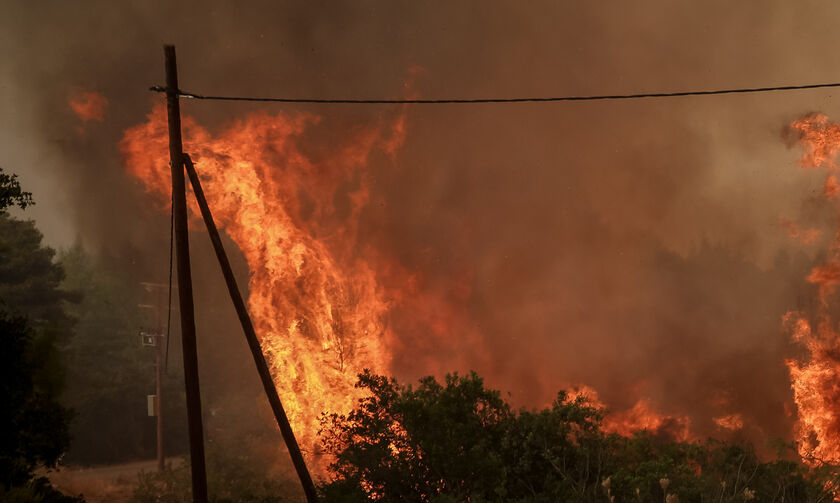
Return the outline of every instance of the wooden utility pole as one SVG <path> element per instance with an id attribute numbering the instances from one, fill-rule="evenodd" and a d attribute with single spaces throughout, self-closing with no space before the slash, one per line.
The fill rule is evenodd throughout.
<path id="1" fill-rule="evenodd" d="M 165 459 L 163 437 L 162 389 L 162 346 L 165 336 L 159 333 L 156 338 L 155 353 L 156 389 L 155 405 L 156 423 L 156 443 L 157 465 L 158 471 L 161 472 L 165 469 Z"/>
<path id="2" fill-rule="evenodd" d="M 147 282 L 139 283 L 149 292 L 156 291 L 156 304 L 139 304 L 138 307 L 148 309 L 153 309 L 155 312 L 155 332 L 153 336 L 155 355 L 155 394 L 154 409 L 156 420 L 156 444 L 157 466 L 159 473 L 165 469 L 165 459 L 163 435 L 164 427 L 164 422 L 162 408 L 163 351 L 163 345 L 166 340 L 167 335 L 163 332 L 161 320 L 162 301 L 160 291 L 170 285 Z M 170 309 L 169 304 L 166 309 Z"/>
<path id="3" fill-rule="evenodd" d="M 169 132 L 169 144 L 172 179 L 172 196 L 181 328 L 189 436 L 193 498 L 194 503 L 207 503 L 207 490 L 202 418 L 198 368 L 197 350 L 189 250 L 187 215 L 179 101 L 179 91 L 175 47 L 167 44 L 164 48 L 165 57 L 167 109 Z"/>
<path id="4" fill-rule="evenodd" d="M 237 313 L 267 397 L 300 480 L 308 503 L 317 503 L 317 495 L 315 487 L 278 394 L 244 301 L 239 290 L 229 261 L 196 172 L 189 156 L 184 155 L 184 164 L 191 183 L 196 200 L 198 204 L 219 263 L 232 301 Z"/>

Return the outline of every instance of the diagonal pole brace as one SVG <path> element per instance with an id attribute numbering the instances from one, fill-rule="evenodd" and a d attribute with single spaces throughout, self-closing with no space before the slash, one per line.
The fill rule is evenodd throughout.
<path id="1" fill-rule="evenodd" d="M 193 164 L 188 154 L 183 154 L 183 161 L 204 221 L 222 271 L 230 295 L 244 332 L 266 394 L 303 488 L 308 503 L 314 503 L 318 500 L 315 487 L 276 389 L 249 314 L 240 292 L 217 228 L 215 224 Z"/>

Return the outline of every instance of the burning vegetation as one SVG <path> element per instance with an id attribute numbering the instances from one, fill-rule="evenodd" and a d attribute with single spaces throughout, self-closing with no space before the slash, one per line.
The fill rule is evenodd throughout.
<path id="1" fill-rule="evenodd" d="M 342 413 L 351 409 L 363 395 L 354 385 L 357 374 L 366 368 L 378 372 L 391 371 L 392 357 L 400 344 L 393 327 L 393 311 L 404 310 L 429 334 L 430 340 L 445 345 L 455 327 L 464 326 L 444 299 L 424 295 L 417 285 L 423 278 L 408 273 L 358 239 L 359 214 L 371 200 L 366 164 L 376 154 L 394 156 L 405 136 L 405 116 L 401 114 L 372 127 L 355 129 L 314 160 L 303 142 L 307 129 L 318 125 L 318 116 L 257 113 L 233 123 L 215 135 L 187 116 L 183 119 L 185 149 L 195 160 L 209 204 L 219 224 L 243 253 L 250 269 L 248 305 L 282 400 L 305 453 L 318 466 L 318 419 L 322 413 Z M 165 107 L 155 106 L 147 122 L 127 130 L 120 144 L 129 173 L 140 180 L 162 205 L 168 204 L 171 178 L 167 163 L 167 128 Z M 647 398 L 642 398 L 629 408 L 614 411 L 604 422 L 605 431 L 626 435 L 643 430 L 666 433 L 681 441 L 697 439 L 687 415 L 659 413 Z M 574 393 L 604 407 L 595 390 L 581 385 Z M 722 429 L 738 430 L 743 424 L 735 415 L 716 420 Z M 480 335 L 467 328 L 461 334 L 478 351 Z M 427 372 L 441 374 L 441 368 L 430 368 Z"/>
<path id="2" fill-rule="evenodd" d="M 794 341 L 805 349 L 806 353 L 798 358 L 789 358 L 786 362 L 790 372 L 795 403 L 797 407 L 796 439 L 802 459 L 813 462 L 837 464 L 840 460 L 840 344 L 837 310 L 837 287 L 840 282 L 840 230 L 829 243 L 823 263 L 814 267 L 806 280 L 817 287 L 818 300 L 812 312 L 788 312 L 784 320 Z M 840 126 L 821 114 L 814 114 L 793 122 L 791 127 L 805 151 L 799 163 L 806 168 L 822 168 L 830 173 L 825 182 L 824 197 L 832 199 L 836 196 L 836 179 L 833 172 L 837 170 L 836 157 L 840 149 Z"/>
<path id="3" fill-rule="evenodd" d="M 184 119 L 185 149 L 194 157 L 211 207 L 223 229 L 243 253 L 249 267 L 249 307 L 280 394 L 309 459 L 319 452 L 318 419 L 322 413 L 344 413 L 364 396 L 354 385 L 356 375 L 364 369 L 389 372 L 397 342 L 389 313 L 398 308 L 411 308 L 437 340 L 444 340 L 449 326 L 443 300 L 412 295 L 412 284 L 422 279 L 403 272 L 395 261 L 388 260 L 358 238 L 359 215 L 370 202 L 370 181 L 365 167 L 372 155 L 394 156 L 405 136 L 405 116 L 401 114 L 370 127 L 354 129 L 328 149 L 313 154 L 302 142 L 307 130 L 319 124 L 318 116 L 256 113 L 213 135 L 191 118 Z M 836 321 L 831 317 L 830 301 L 840 279 L 840 242 L 833 242 L 826 263 L 814 268 L 807 280 L 819 287 L 820 307 L 817 313 L 789 313 L 785 319 L 796 341 L 808 349 L 807 357 L 787 359 L 798 413 L 797 440 L 802 457 L 834 462 L 840 459 L 840 419 L 834 414 L 838 384 Z M 168 201 L 170 177 L 166 162 L 166 110 L 158 105 L 148 116 L 148 122 L 127 130 L 120 145 L 128 168 L 163 205 Z M 630 407 L 614 411 L 604 420 L 604 431 L 626 435 L 641 431 L 663 432 L 680 441 L 698 440 L 690 416 L 659 413 L 649 400 L 643 397 Z M 840 149 L 840 127 L 818 114 L 795 122 L 791 127 L 806 149 L 802 166 L 834 168 L 834 158 Z M 721 433 L 741 431 L 745 417 L 733 411 L 710 418 Z M 783 226 L 793 238 L 810 245 L 818 240 L 820 232 L 784 219 Z M 605 406 L 593 389 L 583 386 L 573 393 L 601 407 Z M 834 197 L 834 175 L 826 180 L 825 197 Z"/>
<path id="4" fill-rule="evenodd" d="M 507 470 L 523 440 L 503 440 L 509 435 L 533 435 L 527 430 L 546 420 L 562 436 L 551 440 L 561 452 L 542 452 L 532 463 L 555 468 L 562 480 L 552 481 L 551 476 L 532 481 L 534 490 L 564 498 L 645 494 L 675 498 L 677 494 L 706 494 L 734 491 L 732 497 L 767 495 L 773 477 L 788 477 L 782 494 L 836 493 L 834 465 L 840 462 L 840 423 L 835 404 L 840 398 L 837 321 L 833 305 L 840 280 L 840 232 L 830 244 L 824 260 L 806 278 L 819 294 L 814 310 L 789 311 L 783 320 L 795 343 L 806 350 L 802 355 L 785 360 L 791 380 L 795 410 L 795 440 L 799 455 L 811 468 L 788 463 L 766 464 L 751 449 L 706 442 L 688 414 L 664 412 L 645 395 L 623 408 L 610 408 L 593 388 L 580 384 L 558 398 L 549 410 L 516 412 L 475 376 L 465 379 L 449 375 L 445 387 L 428 377 L 416 391 L 376 374 L 394 372 L 394 359 L 401 346 L 396 312 L 408 313 L 429 335 L 430 344 L 445 344 L 454 327 L 464 327 L 459 303 L 470 297 L 470 272 L 453 280 L 452 294 L 446 298 L 429 295 L 420 287 L 422 275 L 409 273 L 395 260 L 366 243 L 359 233 L 361 214 L 371 203 L 371 180 L 367 165 L 375 155 L 395 159 L 407 133 L 404 112 L 346 132 L 328 148 L 311 146 L 305 138 L 322 120 L 312 114 L 268 114 L 259 111 L 214 133 L 188 117 L 184 118 L 185 148 L 196 162 L 206 196 L 219 223 L 244 256 L 249 270 L 249 307 L 276 385 L 307 458 L 319 475 L 331 474 L 334 481 L 321 484 L 322 491 L 357 492 L 361 498 L 382 499 L 394 485 L 423 471 L 427 475 L 448 463 L 429 454 L 430 450 L 463 451 L 467 446 L 446 446 L 446 439 L 425 439 L 421 431 L 427 411 L 389 411 L 390 401 L 410 400 L 400 406 L 415 407 L 411 400 L 432 403 L 450 392 L 477 391 L 482 399 L 471 409 L 444 412 L 479 415 L 476 443 L 486 434 L 510 448 L 455 460 L 452 479 L 416 481 L 415 491 L 468 496 L 478 490 L 463 485 L 472 474 L 457 471 L 480 464 L 478 458 L 509 459 L 487 470 Z M 170 195 L 170 173 L 166 164 L 167 130 L 165 107 L 155 106 L 144 123 L 127 130 L 120 143 L 127 169 L 164 208 Z M 840 149 L 840 127 L 819 114 L 797 120 L 789 127 L 804 148 L 802 167 L 836 169 L 835 158 Z M 731 398 L 721 391 L 707 420 L 722 437 L 735 438 L 749 426 L 743 414 L 732 409 Z M 380 475 L 360 474 L 355 451 L 376 428 L 387 430 Z M 81 121 L 102 120 L 106 100 L 95 93 L 81 93 L 69 102 Z M 822 231 L 783 218 L 780 227 L 802 246 L 822 243 Z M 762 476 L 749 485 L 737 475 L 732 481 L 729 464 L 747 462 Z M 551 463 L 568 454 L 588 460 L 567 473 Z M 481 352 L 481 333 L 467 327 L 463 332 L 465 344 Z M 389 424 L 367 424 L 373 406 L 387 410 Z M 837 195 L 837 181 L 832 173 L 825 181 L 822 197 L 831 200 Z M 675 461 L 648 473 L 643 467 L 651 458 Z M 493 489 L 516 495 L 524 489 L 513 485 Z M 404 478 L 393 466 L 413 465 Z M 198 223 L 198 211 L 193 207 L 193 225 Z M 592 454 L 600 458 L 595 465 L 589 464 Z M 431 367 L 429 373 L 442 373 L 440 367 Z M 465 418 L 455 418 L 453 429 Z M 636 460 L 638 448 L 646 453 Z"/>
<path id="5" fill-rule="evenodd" d="M 400 142 L 399 131 L 391 125 L 350 132 L 344 143 L 335 146 L 318 164 L 311 161 L 297 144 L 305 129 L 318 122 L 318 117 L 257 114 L 235 123 L 216 136 L 185 117 L 185 150 L 193 156 L 209 204 L 217 221 L 243 253 L 250 269 L 248 306 L 282 400 L 304 451 L 311 455 L 317 451 L 318 418 L 322 412 L 349 410 L 360 395 L 353 387 L 356 374 L 367 368 L 386 370 L 390 364 L 389 333 L 386 318 L 390 302 L 376 279 L 376 270 L 357 254 L 361 244 L 355 235 L 360 210 L 368 203 L 369 192 L 364 165 L 374 150 L 392 151 Z M 165 161 L 167 144 L 165 107 L 157 106 L 146 123 L 127 131 L 121 145 L 130 173 L 141 179 L 162 202 L 169 200 L 170 173 Z"/>
<path id="6" fill-rule="evenodd" d="M 772 478 L 796 484 L 840 461 L 840 228 L 838 220 L 840 125 L 817 113 L 789 123 L 807 110 L 832 109 L 832 90 L 810 89 L 657 99 L 463 106 L 270 104 L 185 100 L 184 138 L 227 246 L 281 398 L 314 475 L 324 476 L 348 445 L 322 446 L 320 414 L 347 418 L 376 393 L 356 380 L 360 371 L 409 384 L 431 374 L 445 390 L 447 373 L 476 371 L 494 389 L 510 392 L 507 447 L 459 459 L 528 459 L 534 465 L 516 467 L 531 486 L 501 487 L 510 493 L 534 491 L 533 466 L 555 469 L 540 443 L 528 444 L 527 457 L 513 448 L 537 428 L 575 417 L 598 418 L 598 451 L 558 439 L 564 454 L 616 453 L 601 476 L 575 478 L 597 499 L 686 501 L 685 485 L 704 476 L 704 500 L 774 500 Z M 755 6 L 726 2 L 614 4 L 608 10 L 596 2 L 509 3 L 492 10 L 452 3 L 441 9 L 422 2 L 384 2 L 374 7 L 343 1 L 328 4 L 258 1 L 248 7 L 216 0 L 203 5 L 98 2 L 86 10 L 67 2 L 10 6 L 0 22 L 10 49 L 3 69 L 4 169 L 18 173 L 39 204 L 27 212 L 52 246 L 74 248 L 54 255 L 68 273 L 60 288 L 80 290 L 87 300 L 65 308 L 77 321 L 62 356 L 69 366 L 67 404 L 80 411 L 70 429 L 74 440 L 63 462 L 95 466 L 152 457 L 145 403 L 151 377 L 144 349 L 130 346 L 142 312 L 133 292 L 139 282 L 167 283 L 170 190 L 165 111 L 146 102 L 147 86 L 161 83 L 158 45 L 175 39 L 183 53 L 186 90 L 224 95 L 329 98 L 591 96 L 821 83 L 838 58 L 833 39 L 840 6 L 771 1 L 757 16 Z M 192 251 L 206 440 L 234 457 L 246 454 L 282 471 L 285 458 L 195 209 L 191 207 Z M 432 469 L 422 409 L 413 425 L 389 424 L 382 458 Z M 172 344 L 172 374 L 162 394 L 172 410 L 164 427 L 168 453 L 186 452 L 178 344 Z M 41 300 L 23 267 L 12 266 L 5 284 Z M 27 259 L 36 254 L 2 239 L 0 252 Z M 767 487 L 737 481 L 742 461 Z M 438 458 L 442 467 L 462 445 L 451 442 Z M 375 480 L 358 480 L 366 496 L 376 495 Z M 793 442 L 780 458 L 768 441 Z M 29 298 L 14 293 L 0 299 L 11 306 Z M 463 478 L 456 469 L 446 483 L 456 488 Z M 566 401 L 552 402 L 558 389 L 569 389 Z M 669 455 L 685 461 L 678 466 L 659 463 Z M 724 443 L 703 446 L 709 436 Z"/>

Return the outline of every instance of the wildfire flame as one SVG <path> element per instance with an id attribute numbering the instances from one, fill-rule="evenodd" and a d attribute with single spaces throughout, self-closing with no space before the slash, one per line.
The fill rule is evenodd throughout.
<path id="1" fill-rule="evenodd" d="M 657 411 L 649 399 L 641 397 L 630 409 L 618 410 L 610 409 L 600 398 L 596 390 L 586 385 L 576 385 L 568 393 L 569 400 L 574 400 L 580 397 L 585 398 L 588 404 L 599 409 L 606 409 L 610 412 L 604 419 L 602 426 L 605 432 L 628 436 L 641 431 L 667 435 L 677 441 L 688 442 L 699 439 L 692 431 L 691 420 L 688 416 L 675 414 L 664 414 Z"/>
<path id="2" fill-rule="evenodd" d="M 362 168 L 376 148 L 391 154 L 401 143 L 404 123 L 400 118 L 394 127 L 374 127 L 348 133 L 346 140 L 317 164 L 303 153 L 298 143 L 307 128 L 318 124 L 315 116 L 256 113 L 214 136 L 189 117 L 183 117 L 184 147 L 196 163 L 206 196 L 217 222 L 240 248 L 249 265 L 249 310 L 280 395 L 304 453 L 317 452 L 316 439 L 321 412 L 347 412 L 359 396 L 354 387 L 357 373 L 366 367 L 382 373 L 389 368 L 388 329 L 384 317 L 390 305 L 369 263 L 359 258 L 356 236 L 359 215 L 369 198 L 369 183 Z M 168 162 L 167 124 L 165 106 L 155 106 L 145 123 L 127 130 L 120 144 L 128 172 L 143 181 L 148 191 L 168 203 L 172 183 Z"/>
<path id="3" fill-rule="evenodd" d="M 722 430 L 737 431 L 743 428 L 744 424 L 743 419 L 741 415 L 736 413 L 713 418 L 713 420 L 718 427 Z"/>
<path id="4" fill-rule="evenodd" d="M 830 305 L 840 279 L 840 232 L 834 238 L 824 263 L 813 268 L 806 280 L 818 287 L 819 303 L 815 313 L 789 312 L 784 316 L 784 323 L 790 332 L 793 341 L 803 346 L 808 353 L 804 358 L 789 358 L 786 362 L 790 374 L 794 399 L 798 412 L 795 434 L 800 455 L 807 460 L 817 460 L 829 462 L 840 462 L 840 351 L 840 339 L 837 332 L 838 320 Z M 840 125 L 830 122 L 824 114 L 814 114 L 791 123 L 791 131 L 797 133 L 799 142 L 805 151 L 799 163 L 805 168 L 821 167 L 836 171 L 835 159 L 840 149 Z M 832 200 L 837 194 L 837 180 L 833 174 L 826 178 L 824 196 Z"/>
<path id="5" fill-rule="evenodd" d="M 416 346 L 431 345 L 447 357 L 424 363 L 424 373 L 440 375 L 465 352 L 473 355 L 473 362 L 486 357 L 478 329 L 465 322 L 465 306 L 471 291 L 471 271 L 452 279 L 448 292 L 425 293 L 421 277 L 363 247 L 357 239 L 360 214 L 371 198 L 366 165 L 376 151 L 393 157 L 404 140 L 406 123 L 404 114 L 373 127 L 355 129 L 328 150 L 319 145 L 317 162 L 302 145 L 308 129 L 318 126 L 319 116 L 255 113 L 214 135 L 188 116 L 182 118 L 184 149 L 195 161 L 208 203 L 218 224 L 241 250 L 250 268 L 248 307 L 280 395 L 305 455 L 312 461 L 312 454 L 318 452 L 319 417 L 325 412 L 348 413 L 361 393 L 354 386 L 357 374 L 366 367 L 376 372 L 390 372 L 393 355 L 405 344 L 392 334 L 393 312 L 398 308 L 410 313 L 412 320 L 399 322 L 397 329 L 429 335 Z M 169 203 L 171 178 L 168 162 L 168 138 L 165 106 L 158 105 L 148 114 L 146 123 L 127 129 L 120 144 L 128 172 L 142 182 L 147 190 L 164 205 Z M 649 400 L 641 399 L 630 409 L 612 412 L 604 421 L 605 430 L 626 435 L 642 429 L 669 434 L 680 440 L 694 440 L 689 417 L 657 413 Z M 583 392 L 594 406 L 604 407 L 594 390 L 586 388 Z M 197 209 L 191 205 L 195 225 Z"/>

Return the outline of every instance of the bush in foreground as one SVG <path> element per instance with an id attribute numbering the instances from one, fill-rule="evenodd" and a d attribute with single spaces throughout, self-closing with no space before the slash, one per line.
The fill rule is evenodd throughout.
<path id="1" fill-rule="evenodd" d="M 349 415 L 329 415 L 322 418 L 324 448 L 335 460 L 330 469 L 334 479 L 319 486 L 325 500 L 333 502 L 538 502 L 651 501 L 656 502 L 831 501 L 838 486 L 838 470 L 833 465 L 813 468 L 789 460 L 761 462 L 749 445 L 735 445 L 711 440 L 704 443 L 676 442 L 644 432 L 629 438 L 601 431 L 604 412 L 588 404 L 583 398 L 571 399 L 561 391 L 551 408 L 539 411 L 513 410 L 496 391 L 485 389 L 482 379 L 473 373 L 464 377 L 449 374 L 443 384 L 430 377 L 422 379 L 418 387 L 404 386 L 391 379 L 365 372 L 356 385 L 370 392 Z"/>

